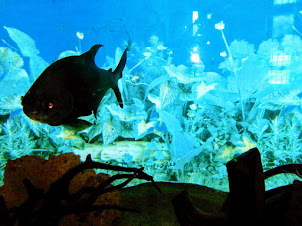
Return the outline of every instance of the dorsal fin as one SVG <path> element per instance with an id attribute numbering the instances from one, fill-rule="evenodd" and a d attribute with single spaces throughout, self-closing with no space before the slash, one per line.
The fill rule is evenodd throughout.
<path id="1" fill-rule="evenodd" d="M 100 47 L 104 46 L 100 44 L 96 44 L 92 46 L 89 51 L 86 52 L 81 55 L 87 60 L 91 62 L 94 62 L 95 56 Z"/>

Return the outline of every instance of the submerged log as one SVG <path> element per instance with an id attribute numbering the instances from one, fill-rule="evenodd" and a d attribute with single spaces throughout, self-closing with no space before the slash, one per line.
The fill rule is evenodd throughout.
<path id="1" fill-rule="evenodd" d="M 292 173 L 299 174 L 299 170 L 301 169 L 301 165 L 295 164 L 288 166 L 279 167 L 278 169 L 269 171 L 267 174 L 263 173 L 260 155 L 258 148 L 254 148 L 249 151 L 241 155 L 227 163 L 230 191 L 224 204 L 220 211 L 216 214 L 212 214 L 206 213 L 197 208 L 195 203 L 185 191 L 176 196 L 173 200 L 174 211 L 177 216 L 180 225 L 202 225 L 206 226 L 231 225 L 282 225 L 290 225 L 295 226 L 302 225 L 302 182 L 296 182 L 292 185 L 281 187 L 265 192 L 264 178 L 280 173 L 284 173 L 284 169 L 288 170 Z"/>
<path id="2" fill-rule="evenodd" d="M 264 205 L 264 197 L 265 189 L 263 168 L 262 167 L 260 154 L 257 148 L 254 148 L 249 151 L 241 155 L 227 163 L 227 168 L 229 181 L 229 185 L 230 191 L 226 202 L 224 208 L 221 210 L 228 213 L 231 222 L 236 224 L 245 223 L 245 225 L 255 225 L 261 221 L 263 217 Z"/>

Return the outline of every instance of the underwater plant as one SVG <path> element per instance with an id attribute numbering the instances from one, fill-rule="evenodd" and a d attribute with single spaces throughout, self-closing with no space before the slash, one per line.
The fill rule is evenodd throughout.
<path id="1" fill-rule="evenodd" d="M 272 70 L 290 70 L 298 81 L 301 68 L 295 64 L 302 59 L 291 43 L 302 44 L 301 40 L 297 35 L 285 36 L 281 41 L 273 39 L 265 41 L 257 47 L 243 40 L 235 40 L 228 45 L 223 32 L 224 24 L 220 23 L 217 27 L 225 41 L 227 50 L 221 55 L 225 59 L 219 66 L 221 73 L 205 71 L 205 64 L 173 65 L 173 52 L 156 36 L 151 36 L 148 47 L 133 43 L 128 59 L 134 66 L 126 65 L 123 76 L 118 83 L 124 107 L 120 107 L 113 90 L 109 89 L 102 99 L 96 111 L 78 118 L 91 124 L 78 130 L 64 126 L 51 126 L 32 121 L 21 112 L 20 98 L 40 74 L 48 65 L 40 56 L 34 40 L 24 33 L 14 28 L 4 27 L 17 47 L 1 47 L 0 86 L 5 87 L 0 100 L 1 125 L 0 129 L 1 149 L 1 166 L 4 167 L 6 161 L 28 154 L 47 157 L 51 154 L 57 154 L 69 152 L 86 153 L 93 150 L 93 160 L 114 162 L 118 164 L 145 168 L 150 175 L 158 175 L 165 180 L 196 182 L 196 171 L 203 172 L 203 177 L 198 177 L 198 183 L 219 187 L 225 189 L 226 173 L 225 162 L 257 145 L 261 153 L 265 170 L 285 163 L 300 162 L 301 132 L 301 88 L 298 84 L 293 86 L 274 84 Z M 282 53 L 291 54 L 295 60 L 290 64 L 281 67 L 274 65 L 272 55 L 277 55 Z M 107 57 L 103 69 L 116 68 L 123 51 L 117 47 L 114 58 Z M 79 43 L 76 51 L 66 50 L 58 58 L 81 54 L 80 42 L 84 36 L 77 34 Z M 12 84 L 21 84 L 25 86 L 21 89 L 7 88 L 8 81 Z M 24 65 L 23 57 L 29 57 L 29 65 Z M 136 151 L 119 151 L 128 145 L 129 149 Z M 117 152 L 116 156 L 112 148 L 115 144 Z M 134 63 L 131 55 L 136 55 Z"/>

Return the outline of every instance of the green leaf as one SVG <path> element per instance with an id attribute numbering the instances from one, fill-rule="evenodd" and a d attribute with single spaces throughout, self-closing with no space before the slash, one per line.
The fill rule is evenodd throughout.
<path id="1" fill-rule="evenodd" d="M 179 92 L 178 83 L 176 78 L 171 78 L 171 79 L 167 81 L 160 86 L 160 91 L 159 100 L 161 105 L 161 109 L 165 108 L 165 107 L 174 102 L 177 98 L 179 94 Z"/>
<path id="2" fill-rule="evenodd" d="M 168 112 L 162 110 L 158 112 L 160 116 L 160 118 L 165 124 L 169 133 L 173 134 L 178 132 L 182 132 L 183 130 L 179 121 L 174 115 Z"/>
<path id="3" fill-rule="evenodd" d="M 282 53 L 281 49 L 280 51 L 280 46 L 277 40 L 273 39 L 269 39 L 261 43 L 258 50 L 258 56 L 261 58 L 265 59 L 266 62 L 269 62 L 272 55 L 278 55 Z"/>
<path id="4" fill-rule="evenodd" d="M 21 109 L 22 107 L 20 102 L 20 96 L 6 96 L 8 97 L 4 97 L 0 98 L 0 115 L 10 114 L 12 112 L 18 109 Z"/>
<path id="5" fill-rule="evenodd" d="M 205 82 L 200 82 L 202 83 L 195 83 L 192 88 L 192 91 L 194 95 L 195 99 L 196 100 L 197 100 L 203 96 L 210 91 L 214 89 L 215 89 L 216 83 L 210 84 L 211 85 L 206 85 Z"/>
<path id="6" fill-rule="evenodd" d="M 0 95 L 0 99 L 1 97 L 12 96 L 14 95 L 19 96 L 24 95 L 29 88 L 30 84 L 28 75 L 24 69 L 16 68 L 14 69 L 16 70 L 12 70 L 7 74 L 5 76 L 1 81 L 0 79 L 0 91 L 1 89 Z"/>
<path id="7" fill-rule="evenodd" d="M 171 78 L 177 78 L 177 80 L 179 83 L 186 84 L 195 82 L 199 82 L 203 80 L 204 78 L 200 76 L 195 76 L 196 74 L 201 75 L 204 69 L 204 67 L 198 67 L 188 68 L 183 65 L 178 65 L 180 66 L 176 67 L 173 65 L 169 66 L 164 66 L 164 68 L 167 72 Z"/>
<path id="8" fill-rule="evenodd" d="M 237 71 L 237 77 L 230 77 L 230 79 L 234 79 L 237 80 L 238 87 L 239 87 L 242 100 L 246 100 L 248 98 L 259 89 L 266 85 L 265 82 L 267 80 L 269 73 L 269 67 L 260 64 L 260 58 L 255 55 L 251 55 L 253 56 L 249 56 L 247 60 L 245 60 L 241 69 Z"/>
<path id="9" fill-rule="evenodd" d="M 106 106 L 114 103 L 117 105 L 118 105 L 118 102 L 114 92 L 110 87 L 102 99 L 101 102 L 98 107 L 96 115 L 97 119 L 97 122 L 102 122 L 108 119 L 109 116 L 110 118 L 110 113 Z"/>
<path id="10" fill-rule="evenodd" d="M 120 131 L 120 126 L 121 128 L 120 122 L 118 118 L 119 117 L 114 117 L 111 119 L 109 119 L 102 124 L 102 130 L 103 142 L 105 145 L 108 144 L 112 143 L 119 135 Z"/>
<path id="11" fill-rule="evenodd" d="M 13 51 L 9 48 L 5 47 L 0 47 L 0 58 L 1 66 L 3 67 L 4 71 L 9 71 L 16 67 L 19 68 L 23 66 L 24 65 L 24 61 L 23 60 L 19 54 Z M 1 73 L 0 75 L 1 77 Z"/>
<path id="12" fill-rule="evenodd" d="M 285 35 L 283 39 L 282 38 L 282 43 L 281 43 L 284 50 L 285 54 L 292 55 L 299 55 L 302 47 L 302 41 L 300 37 L 296 35 Z"/>
<path id="13" fill-rule="evenodd" d="M 68 50 L 63 52 L 59 55 L 58 59 L 60 59 L 71 56 L 77 56 L 81 54 L 82 53 L 78 51 Z"/>
<path id="14" fill-rule="evenodd" d="M 247 42 L 243 40 L 237 41 L 239 40 L 235 40 L 231 43 L 230 47 L 230 51 L 234 59 L 242 59 L 247 57 L 253 54 L 254 54 L 254 45 Z"/>
<path id="15" fill-rule="evenodd" d="M 34 55 L 30 57 L 29 65 L 30 67 L 30 82 L 33 83 L 40 75 L 49 65 L 44 59 L 37 55 Z"/>
<path id="16" fill-rule="evenodd" d="M 145 96 L 144 98 L 145 100 L 151 90 L 157 86 L 165 82 L 169 79 L 169 77 L 164 75 L 165 76 L 161 76 L 153 80 L 151 84 L 148 87 L 145 93 Z"/>
<path id="17" fill-rule="evenodd" d="M 93 111 L 90 115 L 86 116 L 81 116 L 77 118 L 88 122 L 92 124 L 95 123 L 96 119 L 93 113 Z"/>
<path id="18" fill-rule="evenodd" d="M 12 40 L 17 44 L 19 48 L 22 53 L 22 55 L 27 57 L 31 57 L 35 55 L 39 54 L 39 51 L 36 47 L 35 41 L 29 36 L 23 32 L 15 28 L 9 27 L 4 26 Z"/>
<path id="19" fill-rule="evenodd" d="M 199 154 L 203 150 L 199 147 L 197 147 L 198 141 L 196 138 L 186 133 L 182 133 L 178 132 L 173 135 L 171 147 L 171 154 L 172 160 L 175 164 L 176 165 L 172 168 L 184 170 L 183 169 L 184 165 L 190 161 L 193 157 Z"/>

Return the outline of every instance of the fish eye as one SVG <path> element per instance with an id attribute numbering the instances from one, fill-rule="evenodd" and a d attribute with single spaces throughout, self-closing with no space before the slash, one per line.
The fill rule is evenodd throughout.
<path id="1" fill-rule="evenodd" d="M 48 105 L 49 110 L 50 109 L 54 107 L 54 104 L 50 102 Z"/>

